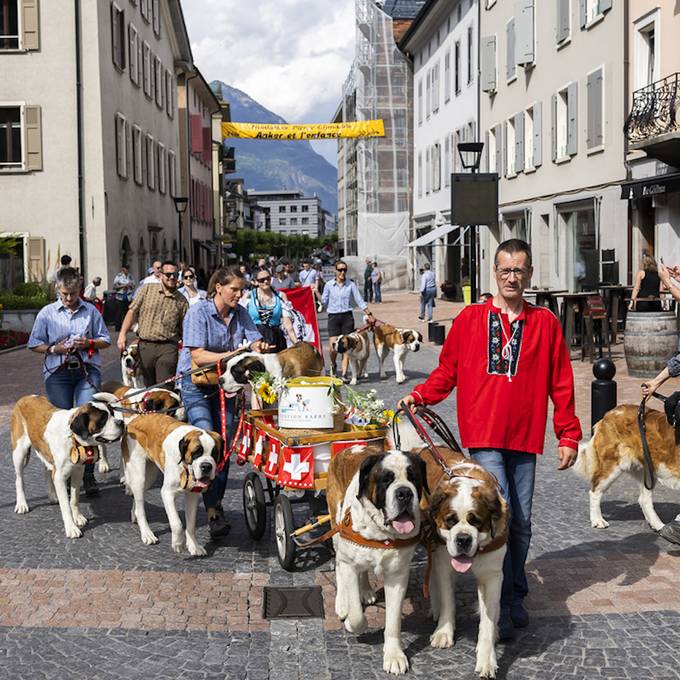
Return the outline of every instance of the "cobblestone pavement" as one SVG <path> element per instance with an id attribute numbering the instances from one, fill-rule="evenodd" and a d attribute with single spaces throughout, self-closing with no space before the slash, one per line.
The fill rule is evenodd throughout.
<path id="1" fill-rule="evenodd" d="M 117 483 L 119 449 L 111 447 L 112 473 L 101 476 L 102 494 L 81 504 L 89 521 L 80 540 L 65 539 L 57 507 L 48 504 L 42 470 L 34 457 L 27 468 L 27 495 L 32 512 L 19 517 L 12 512 L 15 498 L 9 445 L 8 416 L 14 401 L 23 394 L 40 390 L 40 358 L 24 350 L 0 355 L 0 452 L 7 469 L 0 482 L 0 679 L 181 678 L 316 679 L 387 678 L 381 669 L 383 602 L 367 608 L 370 632 L 358 637 L 346 634 L 334 614 L 334 579 L 332 559 L 323 547 L 299 556 L 295 573 L 283 572 L 273 554 L 271 527 L 259 543 L 247 538 L 241 506 L 241 485 L 246 469 L 233 467 L 226 498 L 232 533 L 220 543 L 207 542 L 208 558 L 192 558 L 171 552 L 169 530 L 157 486 L 148 493 L 148 518 L 161 543 L 145 547 L 129 520 L 130 502 Z M 653 534 L 644 523 L 634 484 L 622 480 L 613 487 L 602 506 L 611 528 L 597 531 L 589 528 L 586 484 L 571 472 L 556 471 L 555 439 L 548 426 L 545 455 L 540 458 L 534 507 L 534 530 L 529 565 L 531 591 L 527 603 L 533 620 L 512 645 L 499 645 L 499 678 L 676 678 L 680 677 L 677 642 L 680 625 L 680 593 L 676 587 L 680 551 Z M 432 650 L 428 643 L 433 626 L 421 590 L 425 558 L 417 552 L 404 611 L 404 642 L 414 678 L 473 678 L 477 620 L 473 580 L 464 576 L 459 582 L 456 647 L 449 650 Z M 262 617 L 262 590 L 265 585 L 317 585 L 323 587 L 325 619 L 265 621 Z M 390 364 L 387 381 L 375 380 L 378 366 L 373 356 L 369 365 L 372 384 L 390 404 L 427 376 L 437 362 L 437 349 L 428 345 L 407 360 L 408 384 L 397 387 Z M 418 324 L 415 298 L 403 294 L 373 308 L 377 317 L 404 325 Z M 590 364 L 574 361 L 578 411 L 585 429 L 589 426 Z M 678 495 L 662 487 L 654 493 L 660 517 L 670 520 L 680 509 Z M 640 381 L 629 379 L 619 359 L 619 401 L 636 402 Z M 118 369 L 115 350 L 105 355 L 105 378 L 115 377 Z M 453 316 L 458 306 L 439 302 L 436 310 L 441 319 Z M 198 540 L 208 541 L 205 512 L 199 512 Z M 448 419 L 454 419 L 453 399 L 437 408 Z M 304 507 L 296 506 L 299 520 L 304 520 Z"/>

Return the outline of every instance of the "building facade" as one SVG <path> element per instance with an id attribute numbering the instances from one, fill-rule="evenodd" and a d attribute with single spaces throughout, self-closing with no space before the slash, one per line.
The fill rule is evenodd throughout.
<path id="1" fill-rule="evenodd" d="M 625 279 L 625 266 L 628 259 L 627 209 L 620 197 L 620 182 L 626 177 L 624 136 L 625 42 L 625 3 L 608 0 L 560 0 L 556 2 L 484 0 L 480 12 L 480 127 L 485 137 L 484 169 L 499 173 L 499 224 L 480 229 L 481 290 L 492 286 L 493 253 L 499 242 L 511 237 L 526 238 L 533 246 L 535 272 L 532 285 L 573 290 L 590 289 L 600 281 Z"/>
<path id="2" fill-rule="evenodd" d="M 415 286 L 419 285 L 418 269 L 426 262 L 430 262 L 438 282 L 450 281 L 458 284 L 468 274 L 465 247 L 470 235 L 450 223 L 451 203 L 450 174 L 463 171 L 457 148 L 459 142 L 477 141 L 478 119 L 478 68 L 477 59 L 478 37 L 478 6 L 476 0 L 435 0 L 425 6 L 400 41 L 399 47 L 411 60 L 413 71 L 413 177 L 413 216 L 410 233 L 412 242 L 423 244 L 410 246 L 411 281 Z"/>
<path id="3" fill-rule="evenodd" d="M 143 275 L 151 259 L 178 256 L 177 220 L 172 197 L 176 191 L 180 140 L 177 107 L 177 64 L 191 64 L 191 51 L 178 0 L 118 0 L 111 2 L 8 0 L 3 3 L 3 36 L 0 40 L 0 61 L 3 73 L 0 94 L 0 162 L 0 236 L 17 235 L 23 242 L 24 279 L 41 281 L 57 266 L 60 256 L 69 253 L 88 279 L 99 274 L 107 286 L 122 264 L 128 264 L 136 278 Z"/>
<path id="4" fill-rule="evenodd" d="M 316 238 L 324 234 L 324 218 L 320 199 L 316 197 L 305 197 L 301 192 L 294 190 L 259 191 L 249 190 L 246 194 L 269 214 L 268 230 L 274 232 L 290 235 L 294 234 L 305 235 Z"/>
<path id="5" fill-rule="evenodd" d="M 631 229 L 630 240 L 632 247 L 628 266 L 629 276 L 634 276 L 642 252 L 664 257 L 667 264 L 680 263 L 680 121 L 677 114 L 678 98 L 680 94 L 680 51 L 677 45 L 677 37 L 680 33 L 680 15 L 677 10 L 677 3 L 670 0 L 631 0 L 628 4 L 628 62 L 629 66 L 627 107 L 629 112 L 625 130 L 628 147 L 627 158 L 631 179 L 622 186 L 621 198 L 629 208 Z"/>

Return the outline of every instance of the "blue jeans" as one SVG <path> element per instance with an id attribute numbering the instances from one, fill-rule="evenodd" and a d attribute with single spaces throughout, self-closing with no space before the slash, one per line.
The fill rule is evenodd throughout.
<path id="1" fill-rule="evenodd" d="M 183 377 L 181 384 L 182 400 L 186 411 L 189 424 L 211 431 L 220 433 L 219 395 L 216 386 L 198 386 L 193 384 L 190 377 Z M 203 495 L 205 509 L 221 507 L 223 497 L 226 489 L 229 469 L 229 459 L 221 472 L 217 475 Z M 226 399 L 226 405 L 227 449 L 233 436 L 232 429 L 234 419 L 235 403 L 235 398 Z"/>
<path id="2" fill-rule="evenodd" d="M 381 282 L 374 282 L 373 285 L 373 290 L 374 302 L 376 303 L 380 303 L 382 302 L 381 291 Z"/>
<path id="3" fill-rule="evenodd" d="M 432 321 L 433 313 L 434 302 L 436 295 L 436 291 L 431 291 L 429 292 L 421 292 L 421 297 L 420 318 L 424 318 L 425 314 L 425 310 L 427 306 L 428 317 L 427 321 Z"/>
<path id="4" fill-rule="evenodd" d="M 48 399 L 56 407 L 62 409 L 70 409 L 84 404 L 91 399 L 95 393 L 99 391 L 101 384 L 101 374 L 98 368 L 88 367 L 87 377 L 82 369 L 73 371 L 63 367 L 45 379 L 45 387 Z M 85 473 L 94 473 L 94 463 L 85 465 Z"/>
<path id="5" fill-rule="evenodd" d="M 510 516 L 507 550 L 503 567 L 504 577 L 501 598 L 501 608 L 508 608 L 515 604 L 521 604 L 528 591 L 528 584 L 525 571 L 525 566 L 531 538 L 531 515 L 535 478 L 536 454 L 507 450 L 470 449 L 470 453 L 473 459 L 496 477 L 500 485 L 503 495 L 509 506 Z"/>

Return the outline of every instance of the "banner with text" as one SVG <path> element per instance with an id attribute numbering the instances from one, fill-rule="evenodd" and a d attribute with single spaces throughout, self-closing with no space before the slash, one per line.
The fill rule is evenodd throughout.
<path id="1" fill-rule="evenodd" d="M 321 124 L 297 125 L 279 124 L 242 123 L 230 122 L 222 123 L 222 133 L 223 139 L 232 138 L 282 140 L 280 141 L 372 137 L 385 137 L 383 119 L 375 120 Z"/>

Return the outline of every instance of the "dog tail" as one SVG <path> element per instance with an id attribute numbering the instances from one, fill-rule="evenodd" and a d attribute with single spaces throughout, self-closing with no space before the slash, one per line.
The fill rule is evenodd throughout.
<path id="1" fill-rule="evenodd" d="M 573 469 L 578 475 L 589 481 L 592 480 L 593 476 L 598 465 L 598 458 L 595 446 L 595 441 L 597 433 L 597 425 L 593 436 L 587 443 L 579 445 L 578 455 L 575 463 Z"/>

